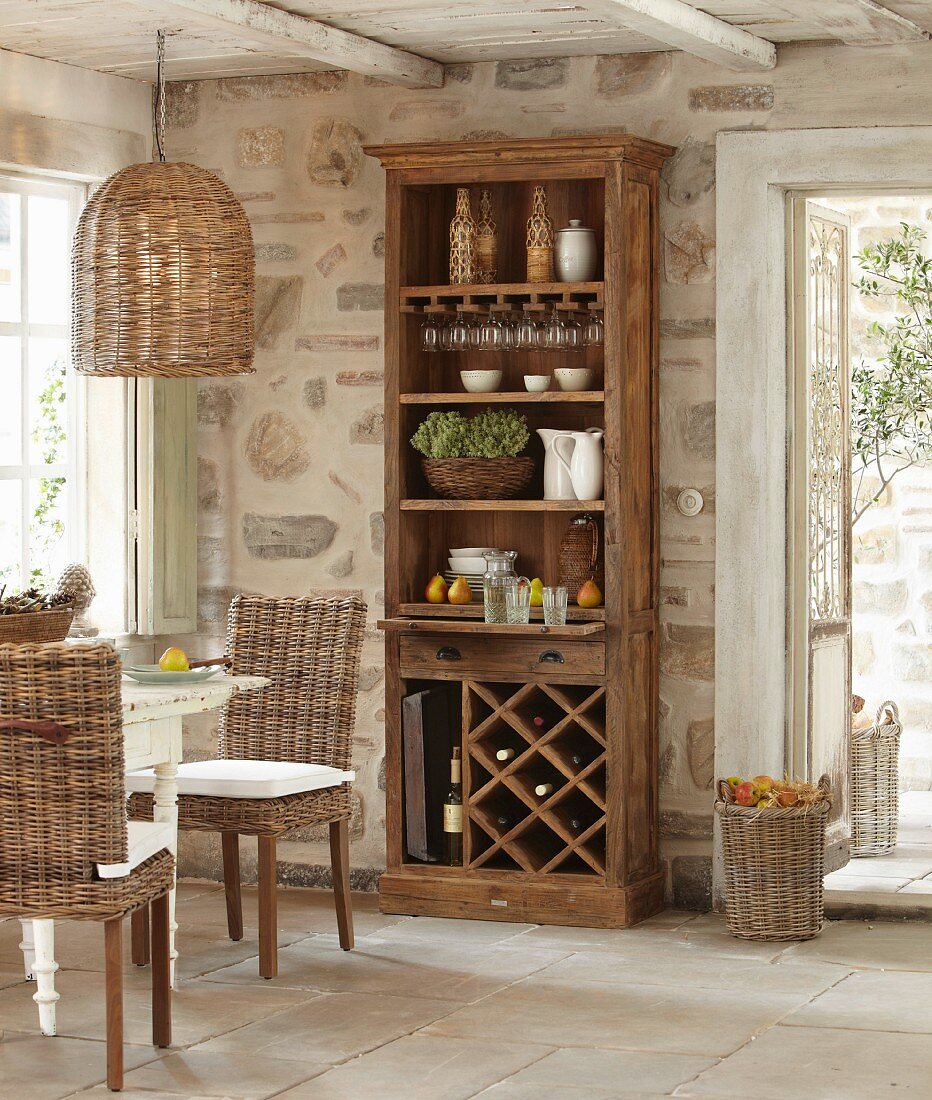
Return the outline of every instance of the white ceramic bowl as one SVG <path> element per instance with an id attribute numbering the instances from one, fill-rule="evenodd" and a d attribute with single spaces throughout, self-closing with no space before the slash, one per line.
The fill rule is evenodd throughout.
<path id="1" fill-rule="evenodd" d="M 484 558 L 480 557 L 450 557 L 448 560 L 449 569 L 454 572 L 462 574 L 469 574 L 484 573 L 486 570 L 486 562 Z"/>
<path id="2" fill-rule="evenodd" d="M 503 374 L 502 370 L 471 370 L 460 372 L 461 380 L 466 392 L 481 393 L 497 392 L 500 386 Z"/>
<path id="3" fill-rule="evenodd" d="M 450 557 L 459 559 L 466 558 L 478 558 L 482 559 L 484 573 L 485 569 L 485 560 L 483 557 L 484 553 L 496 550 L 498 548 L 484 547 L 468 547 L 464 548 L 451 548 L 447 550 Z"/>
<path id="4" fill-rule="evenodd" d="M 549 389 L 551 379 L 550 375 L 524 375 L 524 381 L 525 387 L 528 392 L 543 392 Z"/>
<path id="5" fill-rule="evenodd" d="M 586 368 L 556 368 L 554 373 L 561 391 L 577 392 L 590 389 L 593 376 L 593 370 Z"/>

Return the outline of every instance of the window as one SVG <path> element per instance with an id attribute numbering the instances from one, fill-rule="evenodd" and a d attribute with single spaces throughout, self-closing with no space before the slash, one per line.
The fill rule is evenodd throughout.
<path id="1" fill-rule="evenodd" d="M 83 479 L 79 429 L 81 393 L 80 379 L 69 369 L 70 249 L 73 228 L 84 197 L 84 185 L 0 176 L 0 584 L 15 589 L 52 583 L 66 563 L 82 556 Z"/>

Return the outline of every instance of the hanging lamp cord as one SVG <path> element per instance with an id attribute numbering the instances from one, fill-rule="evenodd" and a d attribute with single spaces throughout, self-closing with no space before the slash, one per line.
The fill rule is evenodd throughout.
<path id="1" fill-rule="evenodd" d="M 164 139 L 166 120 L 165 79 L 164 73 L 165 33 L 161 28 L 157 33 L 157 75 L 154 105 L 154 137 L 159 163 L 165 163 Z"/>

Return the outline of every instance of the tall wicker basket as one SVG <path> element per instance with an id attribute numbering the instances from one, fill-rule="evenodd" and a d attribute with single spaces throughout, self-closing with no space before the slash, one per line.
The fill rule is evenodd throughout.
<path id="1" fill-rule="evenodd" d="M 851 815 L 852 833 L 851 856 L 860 857 L 889 853 L 896 847 L 898 824 L 898 759 L 900 738 L 902 730 L 898 708 L 894 701 L 886 701 L 878 708 L 874 724 L 864 730 L 851 732 Z"/>
<path id="2" fill-rule="evenodd" d="M 725 870 L 727 924 L 732 934 L 739 938 L 777 941 L 810 939 L 821 933 L 824 921 L 824 831 L 831 804 L 830 794 L 823 802 L 808 807 L 760 809 L 735 805 L 729 784 L 722 779 L 718 785 L 719 797 L 714 806 L 720 822 Z M 823 775 L 818 785 L 829 793 L 829 778 Z"/>

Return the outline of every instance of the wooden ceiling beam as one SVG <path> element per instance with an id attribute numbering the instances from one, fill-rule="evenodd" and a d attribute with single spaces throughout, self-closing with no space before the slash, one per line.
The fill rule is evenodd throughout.
<path id="1" fill-rule="evenodd" d="M 252 40 L 268 43 L 279 56 L 303 57 L 410 88 L 442 87 L 444 82 L 443 66 L 435 61 L 329 26 L 316 20 L 296 15 L 254 0 L 169 0 L 165 7 L 182 8 L 222 25 L 227 29 L 242 28 Z"/>
<path id="2" fill-rule="evenodd" d="M 829 35 L 851 45 L 883 45 L 929 39 L 931 34 L 917 24 L 872 0 L 781 0 L 777 0 L 779 7 L 810 25 L 822 29 Z"/>
<path id="3" fill-rule="evenodd" d="M 776 49 L 773 43 L 707 14 L 680 0 L 597 0 L 597 10 L 607 18 L 613 18 L 628 28 L 676 48 L 736 71 L 756 71 L 773 69 L 776 64 Z"/>

